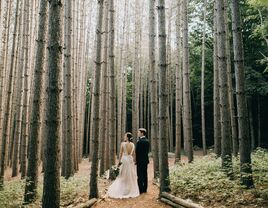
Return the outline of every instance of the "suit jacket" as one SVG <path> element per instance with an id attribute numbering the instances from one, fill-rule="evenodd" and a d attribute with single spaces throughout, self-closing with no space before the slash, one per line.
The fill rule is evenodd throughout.
<path id="1" fill-rule="evenodd" d="M 145 137 L 141 137 L 143 138 L 140 138 L 136 145 L 135 154 L 136 152 L 136 159 L 137 165 L 142 164 L 147 164 L 149 163 L 149 159 L 148 155 L 149 151 L 149 140 Z"/>

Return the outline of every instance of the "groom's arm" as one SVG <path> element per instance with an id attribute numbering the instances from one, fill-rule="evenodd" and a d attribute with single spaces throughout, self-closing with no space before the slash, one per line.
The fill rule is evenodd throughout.
<path id="1" fill-rule="evenodd" d="M 135 161 L 137 164 L 139 152 L 139 144 L 140 146 L 139 142 L 139 140 L 136 144 L 135 153 L 136 158 Z"/>

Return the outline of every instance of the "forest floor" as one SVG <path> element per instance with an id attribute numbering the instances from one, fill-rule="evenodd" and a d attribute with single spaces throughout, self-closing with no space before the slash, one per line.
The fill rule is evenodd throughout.
<path id="1" fill-rule="evenodd" d="M 109 186 L 112 182 L 102 177 L 99 178 L 99 188 L 100 200 L 92 207 L 97 208 L 137 208 L 141 207 L 146 208 L 166 208 L 171 207 L 163 203 L 158 199 L 159 189 L 156 185 L 153 184 L 153 162 L 151 158 L 148 167 L 148 180 L 149 180 L 147 193 L 143 194 L 136 198 L 128 199 L 112 199 L 107 197 L 106 193 Z M 61 178 L 61 207 L 65 207 L 72 208 L 76 207 L 81 204 L 85 203 L 88 199 L 89 183 L 88 181 L 89 177 L 91 164 L 88 160 L 88 158 L 84 158 L 79 166 L 79 170 L 74 177 L 66 181 L 65 179 Z M 16 177 L 11 178 L 11 170 L 9 167 L 5 173 L 6 188 L 9 188 L 5 191 L 8 193 L 13 192 L 14 189 L 17 190 L 13 197 L 1 196 L 0 197 L 8 201 L 5 205 L 5 207 L 16 207 L 22 203 L 23 198 L 24 186 L 25 180 L 21 180 L 20 174 Z M 27 207 L 40 207 L 41 203 L 42 189 L 43 175 L 40 168 L 39 183 L 38 189 L 39 195 L 38 199 L 35 204 Z M 174 164 L 174 158 L 169 158 L 169 164 L 171 168 Z M 182 156 L 182 161 L 187 162 L 187 158 L 184 156 Z M 199 151 L 196 155 L 200 155 Z M 16 202 L 14 202 L 14 198 L 16 198 Z"/>
<path id="2" fill-rule="evenodd" d="M 151 160 L 148 167 L 148 189 L 147 193 L 145 193 L 136 198 L 126 199 L 112 199 L 105 196 L 102 201 L 101 201 L 93 206 L 93 208 L 106 208 L 110 207 L 119 208 L 166 208 L 171 207 L 159 201 L 158 196 L 159 192 L 159 188 L 155 185 L 153 183 L 153 163 Z M 172 164 L 174 160 L 170 158 L 170 163 Z M 105 193 L 107 190 L 108 186 L 105 187 Z"/>
<path id="3" fill-rule="evenodd" d="M 111 199 L 106 196 L 107 189 L 112 182 L 102 177 L 99 178 L 99 187 L 100 200 L 92 207 L 97 208 L 137 208 L 141 207 L 146 208 L 166 208 L 171 207 L 159 201 L 158 196 L 159 192 L 159 188 L 153 184 L 153 163 L 151 158 L 148 168 L 148 192 L 139 196 L 140 197 L 129 199 Z M 73 208 L 85 203 L 88 199 L 89 184 L 88 179 L 89 179 L 91 163 L 88 162 L 88 158 L 84 158 L 79 166 L 79 171 L 75 173 L 74 177 L 66 181 L 64 178 L 61 178 L 61 207 Z M 0 207 L 18 207 L 22 204 L 24 189 L 25 180 L 21 180 L 20 174 L 16 177 L 11 177 L 12 170 L 8 168 L 5 173 L 6 192 L 0 192 Z M 41 203 L 42 188 L 43 178 L 43 173 L 41 173 L 41 167 L 40 170 L 38 191 L 39 195 L 37 202 L 27 207 L 35 208 L 40 207 Z M 170 165 L 174 165 L 174 159 L 169 159 Z M 6 200 L 6 203 L 1 204 L 1 199 Z M 14 192 L 16 189 L 16 195 Z M 8 193 L 12 193 L 11 195 Z"/>
<path id="4" fill-rule="evenodd" d="M 221 162 L 220 158 L 216 158 L 211 154 L 207 156 L 202 156 L 202 151 L 195 151 L 195 162 L 188 164 L 186 156 L 182 156 L 180 165 L 174 166 L 174 154 L 169 154 L 170 180 L 171 184 L 172 194 L 184 199 L 193 201 L 208 208 L 223 208 L 227 207 L 234 208 L 268 208 L 268 169 L 267 165 L 268 159 L 268 152 L 265 150 L 259 150 L 252 154 L 254 177 L 256 188 L 251 190 L 244 190 L 239 184 L 239 158 L 233 158 L 234 172 L 236 176 L 236 180 L 229 180 L 221 170 Z M 112 199 L 107 197 L 107 190 L 112 182 L 104 177 L 99 177 L 98 184 L 100 198 L 93 208 L 162 208 L 168 208 L 169 206 L 159 201 L 158 197 L 159 189 L 153 182 L 153 162 L 151 158 L 148 168 L 149 180 L 148 192 L 132 199 Z M 88 202 L 90 169 L 91 165 L 87 158 L 84 158 L 79 166 L 79 170 L 74 176 L 67 180 L 61 177 L 61 196 L 60 207 L 69 208 L 74 208 L 79 206 Z M 27 206 L 23 206 L 23 197 L 25 185 L 25 179 L 21 180 L 20 175 L 14 178 L 11 177 L 11 170 L 9 167 L 5 173 L 5 178 L 4 191 L 0 191 L 0 208 L 12 208 L 16 207 L 33 208 L 41 207 L 42 192 L 43 186 L 43 174 L 40 170 L 38 189 L 38 196 L 36 202 Z"/>

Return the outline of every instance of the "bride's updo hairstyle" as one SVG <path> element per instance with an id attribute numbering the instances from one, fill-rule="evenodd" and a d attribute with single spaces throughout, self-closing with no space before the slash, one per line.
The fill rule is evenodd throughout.
<path id="1" fill-rule="evenodd" d="M 127 132 L 126 135 L 127 139 L 129 142 L 133 142 L 133 138 L 131 133 L 129 132 Z"/>

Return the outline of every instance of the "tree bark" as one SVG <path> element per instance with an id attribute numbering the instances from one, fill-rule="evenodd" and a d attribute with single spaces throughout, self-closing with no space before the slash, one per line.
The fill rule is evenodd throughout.
<path id="1" fill-rule="evenodd" d="M 192 126 L 192 122 L 191 101 L 190 83 L 189 62 L 189 53 L 188 32 L 188 0 L 183 0 L 183 4 L 182 6 L 183 14 L 182 12 L 183 18 L 183 124 L 184 130 L 183 128 L 184 136 L 184 142 L 186 145 L 186 147 L 184 147 L 188 157 L 188 162 L 192 162 L 193 160 L 193 145 Z"/>
<path id="2" fill-rule="evenodd" d="M 217 10 L 216 14 L 217 20 L 217 27 L 218 59 L 219 74 L 220 92 L 220 99 L 221 121 L 221 126 L 222 144 L 221 149 L 222 153 L 221 158 L 222 156 L 222 167 L 225 172 L 228 176 L 232 176 L 232 165 L 231 142 L 231 136 L 230 115 L 228 97 L 228 90 L 227 69 L 226 46 L 226 34 L 225 36 L 226 31 L 224 23 L 224 0 L 216 0 Z"/>
<path id="3" fill-rule="evenodd" d="M 159 145 L 157 134 L 157 120 L 158 122 L 157 115 L 157 107 L 158 109 L 157 102 L 157 88 L 156 67 L 156 56 L 155 52 L 156 42 L 156 35 L 155 4 L 155 0 L 150 0 L 149 3 L 149 54 L 150 66 L 149 64 L 150 70 L 150 93 L 151 121 L 151 139 L 152 143 L 151 144 L 153 157 L 154 171 L 154 178 L 157 178 L 159 175 L 159 157 L 158 153 Z"/>
<path id="4" fill-rule="evenodd" d="M 6 103 L 5 97 L 7 97 L 2 95 L 5 95 L 5 77 L 7 65 L 8 44 L 9 25 L 9 21 L 11 8 L 11 1 L 6 0 L 6 10 L 4 16 L 4 31 L 2 36 L 2 40 L 3 46 L 2 44 L 1 59 L 0 74 L 1 78 L 0 87 L 0 134 L 1 138 L 0 139 L 1 145 L 0 176 L 0 190 L 3 186 L 4 182 L 4 173 L 6 166 L 6 155 L 8 144 L 8 139 L 6 133 L 3 128 L 4 127 L 3 118 L 3 113 L 5 113 L 4 108 L 5 110 L 5 101 Z"/>
<path id="5" fill-rule="evenodd" d="M 25 50 L 24 57 L 25 55 L 23 67 L 24 67 L 24 89 L 23 106 L 23 110 L 22 131 L 21 152 L 21 178 L 23 178 L 26 176 L 27 164 L 27 147 L 29 135 L 29 112 L 30 84 L 30 50 L 31 52 L 30 45 L 30 27 L 31 23 L 30 18 L 30 4 L 29 0 L 26 0 L 24 5 L 25 13 L 24 25 L 25 29 L 24 34 L 25 41 L 24 50 Z"/>
<path id="6" fill-rule="evenodd" d="M 176 102 L 175 100 L 176 112 L 176 124 L 175 149 L 175 163 L 178 163 L 181 159 L 181 141 L 182 137 L 181 130 L 181 118 L 182 110 L 181 106 L 182 94 L 181 82 L 182 82 L 181 72 L 182 68 L 181 57 L 181 30 L 181 9 L 182 3 L 178 1 L 177 5 L 177 9 L 176 30 L 176 49 L 177 53 L 176 60 L 176 71 L 175 75 L 176 79 L 175 87 L 176 93 L 175 91 L 175 96 Z"/>
<path id="7" fill-rule="evenodd" d="M 160 174 L 160 193 L 170 191 L 169 184 L 169 168 L 168 164 L 167 133 L 167 112 L 168 96 L 166 74 L 167 67 L 166 58 L 166 35 L 165 20 L 166 22 L 165 15 L 165 0 L 158 0 L 158 22 L 159 40 L 158 45 L 159 43 L 159 160 L 160 166 L 159 164 Z"/>
<path id="8" fill-rule="evenodd" d="M 100 101 L 100 89 L 101 67 L 102 62 L 101 64 L 102 36 L 102 28 L 103 16 L 104 0 L 99 0 L 98 3 L 99 9 L 98 7 L 97 25 L 96 34 L 97 42 L 96 53 L 95 70 L 94 85 L 93 94 L 94 98 L 93 113 L 93 119 L 94 123 L 93 124 L 92 141 L 93 149 L 92 160 L 90 178 L 90 189 L 89 198 L 98 198 L 98 168 L 99 160 L 98 156 L 99 142 L 99 125 L 100 117 L 99 113 L 100 105 L 99 107 Z"/>
<path id="9" fill-rule="evenodd" d="M 72 0 L 68 0 L 65 4 L 66 4 L 65 13 L 65 35 L 64 39 L 65 45 L 64 66 L 65 81 L 66 88 L 65 107 L 66 110 L 64 119 L 66 124 L 66 139 L 66 151 L 65 156 L 66 154 L 66 165 L 65 178 L 67 179 L 72 176 L 73 176 L 74 172 L 74 143 L 74 130 L 73 125 L 74 119 L 73 121 L 74 110 L 73 112 L 72 91 L 73 85 L 72 81 L 74 74 L 71 72 L 73 72 L 72 67 L 72 63 L 73 49 L 72 51 L 73 44 L 72 40 L 74 31 L 72 30 L 73 26 L 73 15 L 72 11 L 73 7 L 73 3 Z"/>
<path id="10" fill-rule="evenodd" d="M 202 139 L 203 151 L 203 155 L 206 155 L 207 153 L 206 140 L 206 134 L 205 115 L 205 45 L 206 27 L 206 18 L 207 2 L 208 1 L 204 0 L 204 4 L 203 21 L 203 29 L 202 48 L 202 55 L 201 74 L 201 107 L 202 133 Z"/>
<path id="11" fill-rule="evenodd" d="M 45 157 L 44 178 L 44 182 L 42 204 L 42 208 L 55 208 L 60 207 L 60 143 L 61 119 L 60 121 L 61 113 L 61 104 L 62 78 L 62 55 L 63 43 L 62 39 L 63 33 L 63 2 L 58 0 L 51 0 L 49 8 L 49 26 L 48 35 L 49 33 L 48 42 L 48 84 L 47 91 L 48 95 L 47 108 L 47 132 Z"/>
<path id="12" fill-rule="evenodd" d="M 110 20 L 109 31 L 109 58 L 110 84 L 110 101 L 109 122 L 109 137 L 110 141 L 109 148 L 109 163 L 110 167 L 115 164 L 116 144 L 116 111 L 115 113 L 116 105 L 116 101 L 115 80 L 115 69 L 114 46 L 115 42 L 114 29 L 114 12 L 115 14 L 114 5 L 114 0 L 110 0 L 109 7 L 109 16 Z"/>
<path id="13" fill-rule="evenodd" d="M 109 19 L 109 4 L 108 0 L 105 1 L 104 9 L 105 7 L 104 14 L 104 39 L 103 37 L 104 43 L 103 59 L 102 72 L 102 94 L 100 112 L 101 110 L 101 128 L 99 128 L 100 140 L 101 140 L 100 151 L 100 175 L 103 175 L 105 170 L 105 145 L 108 139 L 106 136 L 107 130 L 107 125 L 108 115 L 107 108 L 108 110 L 107 100 L 109 99 L 107 91 L 107 86 L 109 82 L 108 71 L 108 39 Z"/>
<path id="14" fill-rule="evenodd" d="M 243 44 L 241 22 L 240 16 L 239 1 L 232 0 L 231 8 L 232 14 L 232 26 L 233 36 L 234 56 L 236 84 L 236 89 L 238 116 L 239 137 L 240 145 L 239 149 L 240 155 L 240 169 L 241 175 L 240 180 L 242 184 L 249 188 L 254 186 L 252 175 L 251 161 L 250 142 L 247 125 L 247 112 L 245 92 L 245 76 L 244 61 Z"/>
<path id="15" fill-rule="evenodd" d="M 44 89 L 44 80 L 45 68 L 44 70 L 45 62 L 45 58 L 47 27 L 48 3 L 46 0 L 42 0 L 40 3 L 40 8 L 39 15 L 40 13 L 39 26 L 39 30 L 38 34 L 36 54 L 34 75 L 34 84 L 33 91 L 34 89 L 33 105 L 31 115 L 30 135 L 29 142 L 29 150 L 28 165 L 26 182 L 24 198 L 24 202 L 28 203 L 36 200 L 37 194 L 38 173 L 39 151 L 39 144 L 41 133 L 41 125 L 43 106 L 42 97 Z"/>
<path id="16" fill-rule="evenodd" d="M 217 30 L 217 23 L 216 14 L 217 10 L 216 7 L 216 3 L 214 3 L 214 14 L 213 19 L 214 23 L 213 28 L 214 32 L 213 53 L 213 72 L 214 70 L 213 79 L 213 109 L 214 113 L 213 117 L 214 121 L 213 120 L 214 126 L 214 151 L 218 158 L 219 157 L 221 156 L 221 132 L 220 115 L 219 86 L 219 71 L 217 54 L 218 52 Z"/>
<path id="17" fill-rule="evenodd" d="M 227 65 L 227 70 L 228 90 L 228 97 L 230 109 L 228 110 L 230 111 L 231 125 L 232 145 L 232 151 L 235 157 L 238 153 L 238 145 L 237 132 L 237 128 L 235 110 L 234 104 L 233 89 L 232 79 L 231 62 L 230 39 L 229 36 L 228 13 L 229 6 L 227 0 L 224 0 L 224 8 L 225 6 L 224 18 L 226 34 L 226 45 Z"/>

